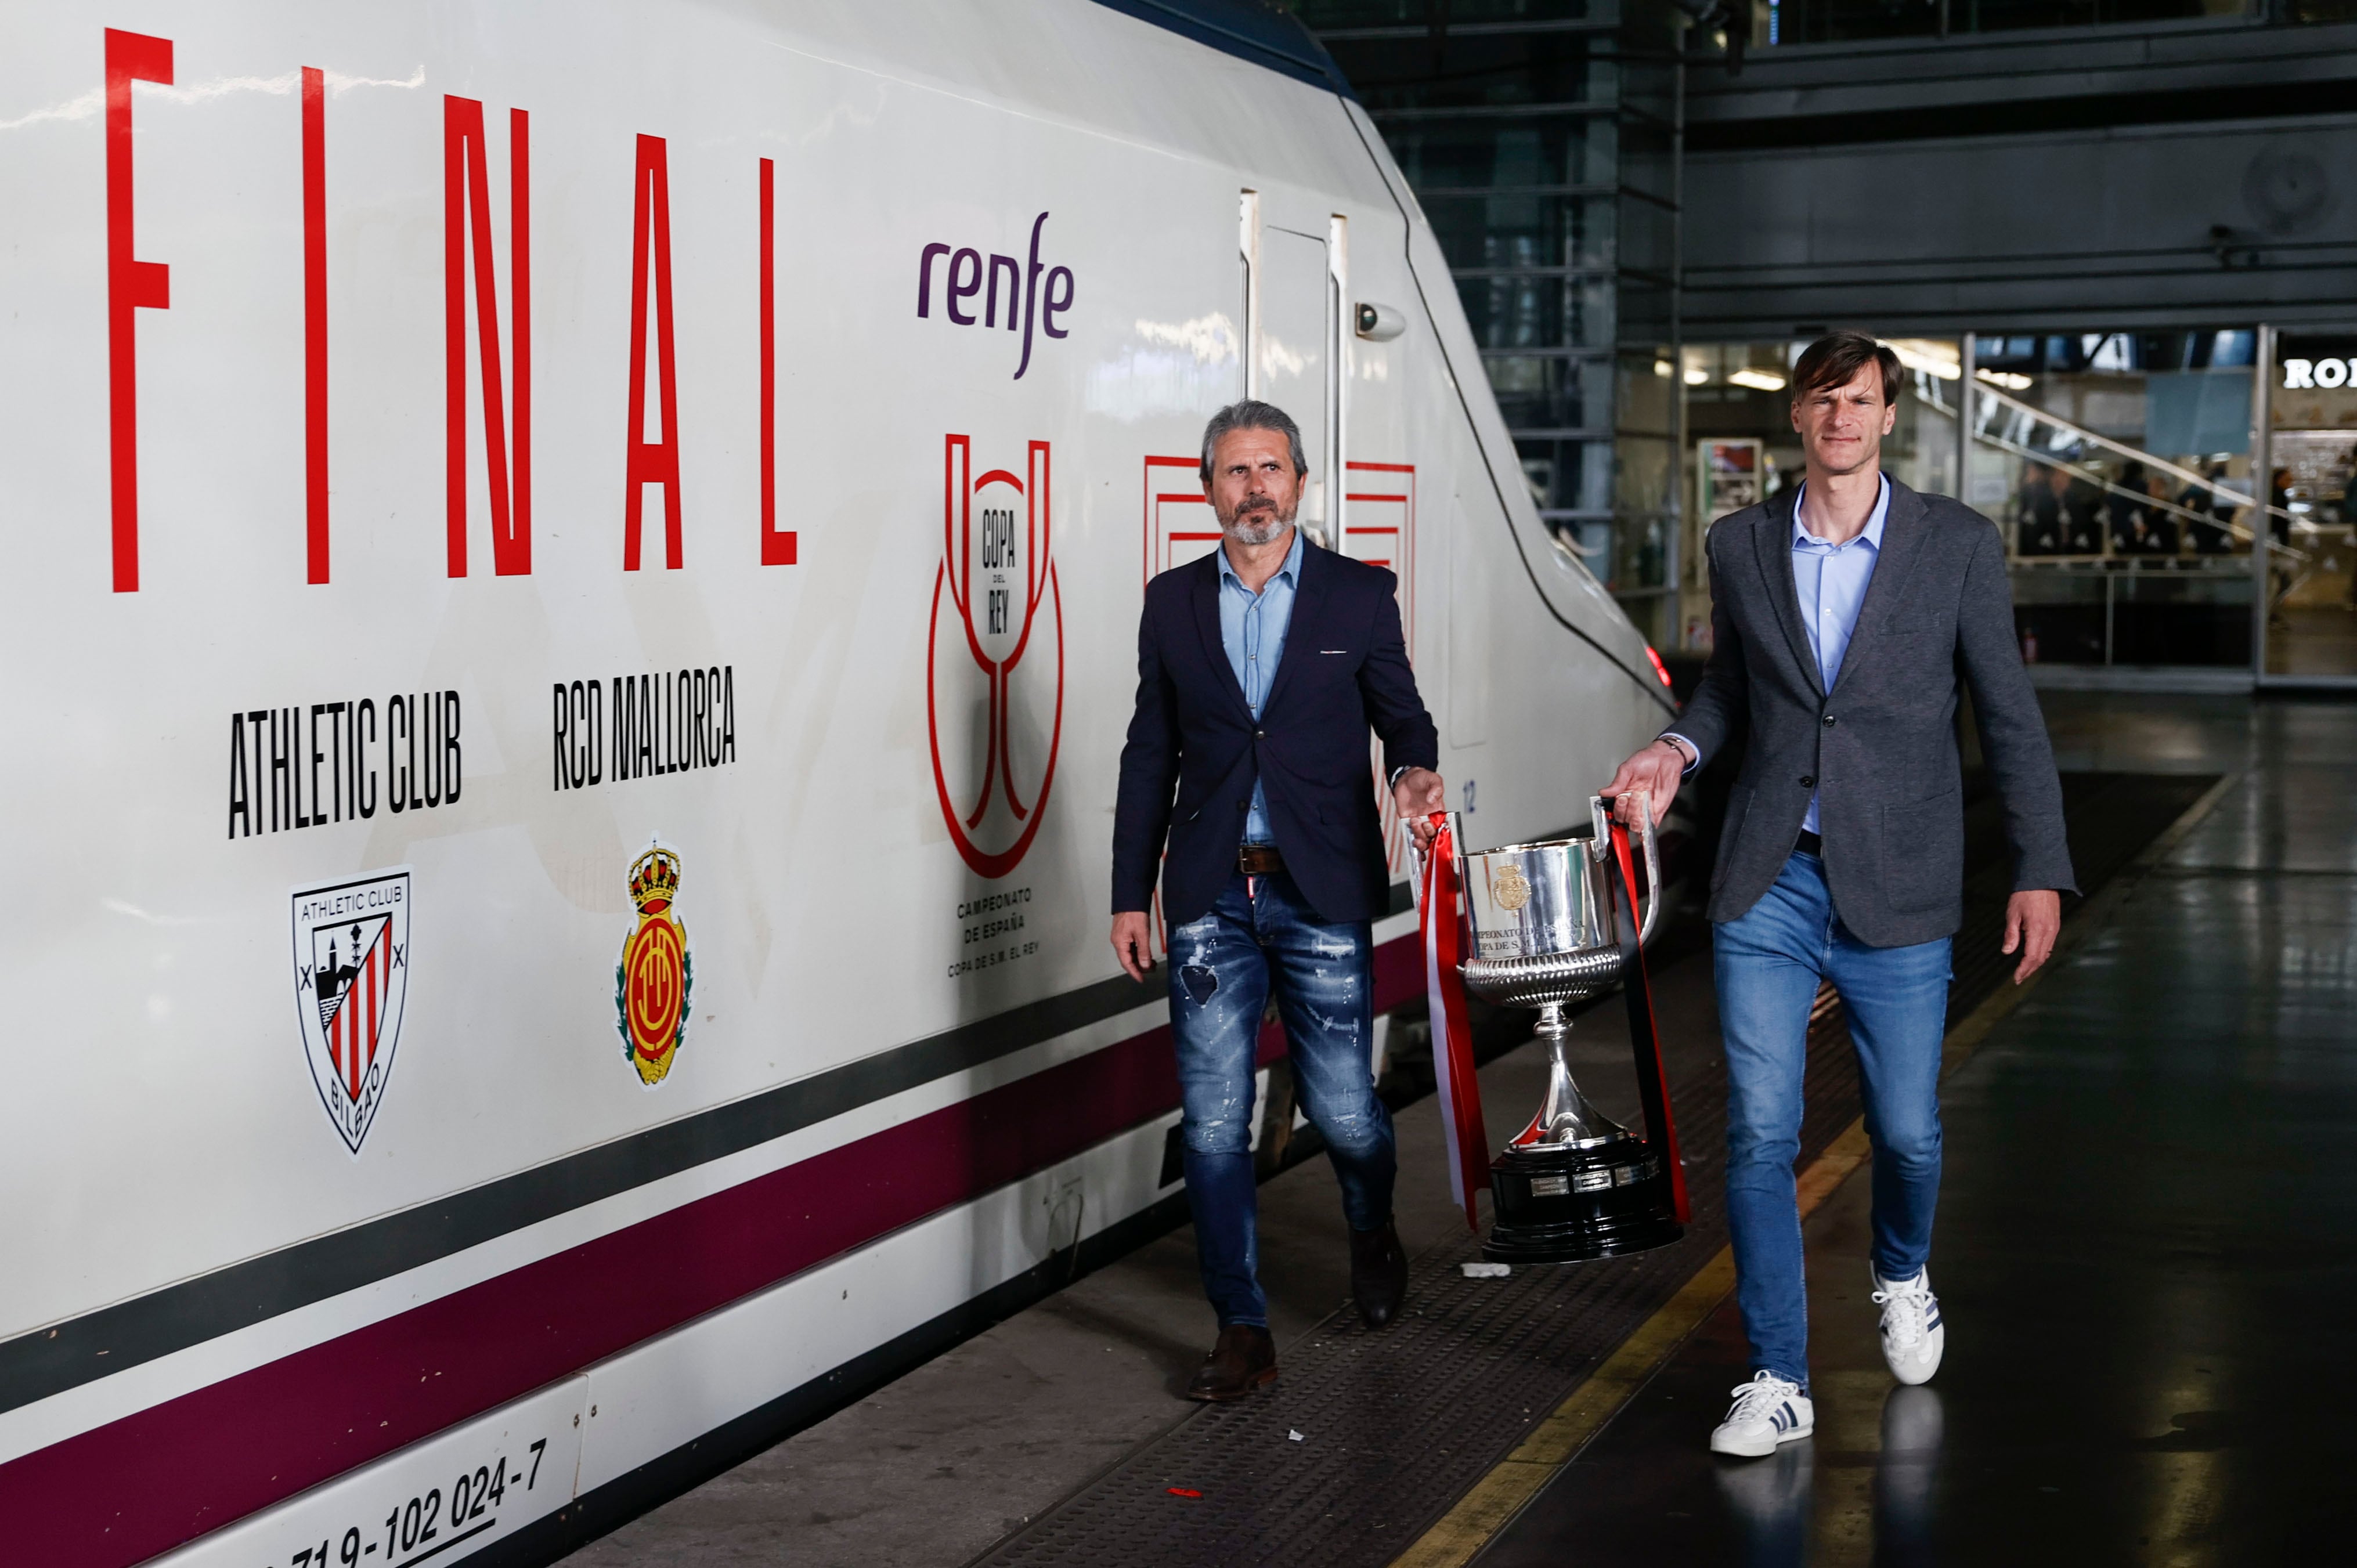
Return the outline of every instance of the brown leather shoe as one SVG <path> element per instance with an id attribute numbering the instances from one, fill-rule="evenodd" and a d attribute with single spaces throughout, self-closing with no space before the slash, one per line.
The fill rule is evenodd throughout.
<path id="1" fill-rule="evenodd" d="M 1351 1291 L 1368 1328 L 1383 1328 L 1396 1315 L 1405 1299 L 1408 1277 L 1408 1262 L 1394 1225 L 1388 1222 L 1375 1230 L 1350 1232 Z"/>
<path id="2" fill-rule="evenodd" d="M 1187 1391 L 1188 1399 L 1208 1402 L 1226 1402 L 1239 1400 L 1277 1379 L 1277 1369 L 1273 1337 L 1265 1327 L 1245 1325 L 1232 1325 L 1223 1328 Z"/>

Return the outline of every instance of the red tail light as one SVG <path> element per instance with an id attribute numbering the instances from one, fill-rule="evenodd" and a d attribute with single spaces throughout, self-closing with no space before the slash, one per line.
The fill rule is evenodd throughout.
<path id="1" fill-rule="evenodd" d="M 1646 647 L 1646 653 L 1655 673 L 1665 687 L 1672 687 L 1674 683 L 1670 674 L 1657 651 L 1649 643 Z"/>

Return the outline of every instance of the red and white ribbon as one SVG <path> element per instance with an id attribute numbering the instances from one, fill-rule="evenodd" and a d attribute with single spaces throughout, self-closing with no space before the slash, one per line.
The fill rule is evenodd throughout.
<path id="1" fill-rule="evenodd" d="M 1674 1216 L 1681 1225 L 1691 1223 L 1690 1200 L 1674 1120 L 1649 972 L 1640 938 L 1641 929 L 1636 876 L 1627 827 L 1616 822 L 1609 831 L 1626 903 L 1626 918 L 1620 932 L 1624 961 L 1622 982 L 1628 1005 L 1635 1069 L 1647 1130 L 1647 1141 L 1669 1180 Z"/>
<path id="2" fill-rule="evenodd" d="M 1475 1201 L 1488 1185 L 1489 1150 L 1475 1069 L 1469 1013 L 1458 967 L 1464 956 L 1456 849 L 1445 812 L 1430 816 L 1436 837 L 1423 859 L 1417 904 L 1429 1001 L 1434 1062 L 1447 1138 L 1452 1197 L 1462 1206 L 1469 1227 L 1480 1230 Z"/>

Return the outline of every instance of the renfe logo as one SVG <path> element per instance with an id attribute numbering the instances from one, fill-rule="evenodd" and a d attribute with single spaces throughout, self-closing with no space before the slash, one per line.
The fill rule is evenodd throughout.
<path id="1" fill-rule="evenodd" d="M 1003 877 L 1020 862 L 1039 832 L 1052 783 L 1060 737 L 1064 655 L 1060 585 L 1052 555 L 1049 442 L 1026 443 L 1021 473 L 979 465 L 970 435 L 952 434 L 945 440 L 944 545 L 934 588 L 928 650 L 928 721 L 939 803 L 949 832 L 968 866 L 983 878 Z"/>
<path id="2" fill-rule="evenodd" d="M 1008 256 L 994 253 L 985 260 L 977 249 L 935 242 L 925 245 L 920 255 L 917 315 L 930 317 L 937 258 L 949 258 L 942 274 L 944 309 L 951 322 L 960 326 L 974 326 L 978 319 L 967 303 L 979 292 L 985 297 L 979 323 L 990 328 L 998 326 L 1002 276 L 1006 285 L 1006 330 L 1022 332 L 1021 356 L 1012 379 L 1021 380 L 1031 358 L 1035 320 L 1048 337 L 1061 339 L 1070 334 L 1056 319 L 1073 304 L 1075 283 L 1071 268 L 1060 265 L 1046 270 L 1044 299 L 1040 288 L 1043 265 L 1039 257 L 1042 231 L 1049 214 L 1042 210 L 1031 225 L 1028 266 Z"/>

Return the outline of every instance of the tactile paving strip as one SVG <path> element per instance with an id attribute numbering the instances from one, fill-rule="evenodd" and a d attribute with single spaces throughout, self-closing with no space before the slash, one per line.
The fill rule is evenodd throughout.
<path id="1" fill-rule="evenodd" d="M 1283 1378 L 1266 1392 L 1233 1405 L 1205 1407 L 976 1561 L 974 1568 L 1041 1564 L 1286 1564 L 1287 1568 L 1386 1564 L 1509 1451 L 1597 1363 L 1671 1296 L 1723 1243 L 1724 1072 L 1717 1058 L 1673 1083 L 1694 1197 L 1694 1222 L 1679 1245 L 1629 1258 L 1560 1268 L 1519 1268 L 1508 1280 L 1463 1278 L 1458 1265 L 1480 1258 L 1479 1239 L 1468 1235 L 1415 1259 L 1407 1312 L 1383 1333 L 1368 1333 L 1347 1308 L 1285 1352 Z M 2082 887 L 2092 893 L 2193 801 L 2213 779 L 2082 774 L 2066 779 L 2066 801 Z M 1803 1161 L 1821 1150 L 1858 1113 L 1858 1078 L 1838 1005 L 1825 995 L 1812 1026 L 1804 1092 Z M 1956 950 L 1953 1017 L 1975 1006 L 2007 973 L 1996 929 L 2007 891 L 2004 867 L 1975 878 Z"/>

